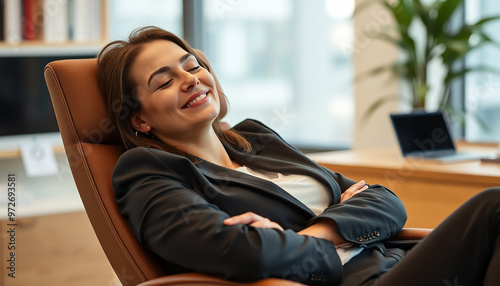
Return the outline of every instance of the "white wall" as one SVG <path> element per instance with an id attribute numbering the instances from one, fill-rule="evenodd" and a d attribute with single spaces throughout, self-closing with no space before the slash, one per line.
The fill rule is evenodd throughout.
<path id="1" fill-rule="evenodd" d="M 356 82 L 354 91 L 355 99 L 355 127 L 352 149 L 360 149 L 393 146 L 397 146 L 397 142 L 393 131 L 389 117 L 389 113 L 398 111 L 399 103 L 395 102 L 386 104 L 380 108 L 367 120 L 362 120 L 363 115 L 371 104 L 379 98 L 392 94 L 395 95 L 399 94 L 399 85 L 397 81 L 390 78 L 389 74 L 383 74 Z M 355 16 L 355 44 L 353 52 L 353 60 L 355 73 L 358 75 L 377 67 L 389 64 L 396 60 L 398 56 L 398 51 L 395 46 L 380 40 L 375 39 L 368 35 L 380 32 L 383 28 L 390 24 L 392 20 L 382 6 L 376 5 L 371 5 Z M 356 6 L 361 4 L 372 0 L 356 0 Z"/>

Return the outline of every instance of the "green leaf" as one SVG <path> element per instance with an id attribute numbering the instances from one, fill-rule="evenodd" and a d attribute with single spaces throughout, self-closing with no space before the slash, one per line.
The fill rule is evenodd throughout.
<path id="1" fill-rule="evenodd" d="M 453 121 L 457 121 L 461 124 L 463 125 L 465 122 L 465 113 L 460 109 L 453 106 L 449 104 L 445 104 L 440 107 L 451 120 L 453 117 Z"/>
<path id="2" fill-rule="evenodd" d="M 453 118 L 454 121 L 458 121 L 460 124 L 464 125 L 466 120 L 466 113 L 462 110 L 454 107 L 448 104 L 445 105 L 441 107 L 450 118 Z M 469 116 L 479 125 L 481 129 L 487 132 L 491 132 L 492 130 L 491 128 L 481 116 L 475 112 L 469 112 Z"/>
<path id="3" fill-rule="evenodd" d="M 409 0 L 398 0 L 398 1 L 394 3 L 394 5 L 389 4 L 391 3 L 386 2 L 385 4 L 387 8 L 391 11 L 396 21 L 401 28 L 404 29 L 408 30 L 408 28 L 413 20 L 415 13 L 413 6 Z"/>
<path id="4" fill-rule="evenodd" d="M 354 82 L 358 82 L 366 79 L 366 78 L 375 76 L 392 69 L 392 65 L 386 65 L 378 67 L 377 67 L 368 71 L 355 76 L 354 81 Z"/>
<path id="5" fill-rule="evenodd" d="M 479 20 L 475 23 L 469 26 L 476 28 L 480 28 L 485 24 L 491 21 L 497 20 L 500 19 L 500 15 L 495 15 L 497 16 L 492 16 L 484 18 L 483 18 Z"/>
<path id="6" fill-rule="evenodd" d="M 460 5 L 463 1 L 461 0 L 446 0 L 444 1 L 440 1 L 434 2 L 437 4 L 435 8 L 436 10 L 437 16 L 435 22 L 434 29 L 438 29 L 439 30 L 435 30 L 439 33 L 445 31 L 444 26 L 449 20 L 456 10 Z"/>
<path id="7" fill-rule="evenodd" d="M 448 73 L 444 80 L 445 83 L 451 82 L 453 79 L 464 76 L 468 73 L 471 72 L 480 72 L 497 73 L 500 71 L 499 70 L 489 66 L 476 66 L 474 67 L 469 67 L 460 69 L 456 71 L 452 71 L 448 72 Z"/>
<path id="8" fill-rule="evenodd" d="M 399 47 L 403 48 L 405 47 L 403 42 L 400 39 L 396 38 L 393 37 L 387 34 L 379 34 L 374 38 L 382 40 Z"/>
<path id="9" fill-rule="evenodd" d="M 405 68 L 403 64 L 399 62 L 397 62 L 387 65 L 380 66 L 355 76 L 354 82 L 358 82 L 366 79 L 367 78 L 376 76 L 388 71 L 390 71 L 395 77 L 399 77 L 403 72 L 404 67 Z"/>
<path id="10" fill-rule="evenodd" d="M 419 18 L 422 22 L 428 31 L 432 31 L 432 26 L 431 22 L 433 21 L 431 17 L 431 7 L 429 6 L 424 5 L 420 0 L 413 0 L 413 6 L 416 13 L 419 17 Z"/>

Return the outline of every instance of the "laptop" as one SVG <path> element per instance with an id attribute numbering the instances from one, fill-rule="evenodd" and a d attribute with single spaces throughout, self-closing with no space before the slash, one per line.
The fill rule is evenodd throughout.
<path id="1" fill-rule="evenodd" d="M 448 123 L 444 115 L 440 110 L 436 112 L 420 112 L 400 114 L 391 114 L 390 117 L 403 156 L 408 157 L 415 157 L 437 161 L 444 163 L 473 160 L 478 160 L 487 156 L 485 154 L 457 152 L 449 127 Z"/>

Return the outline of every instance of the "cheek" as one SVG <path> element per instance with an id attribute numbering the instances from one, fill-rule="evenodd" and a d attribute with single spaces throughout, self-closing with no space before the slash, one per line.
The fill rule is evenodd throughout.
<path id="1" fill-rule="evenodd" d="M 160 113 L 164 113 L 169 110 L 175 107 L 177 103 L 175 96 L 169 96 L 166 91 L 151 95 L 146 97 L 141 100 L 142 106 L 143 114 L 154 115 Z"/>
<path id="2" fill-rule="evenodd" d="M 200 77 L 200 81 L 201 79 L 204 83 L 205 84 L 211 87 L 215 90 L 216 90 L 216 86 L 214 77 L 205 69 L 203 69 L 203 72 Z"/>
<path id="3" fill-rule="evenodd" d="M 217 102 L 220 103 L 220 99 L 215 81 L 214 77 L 207 71 L 205 69 L 205 72 L 203 76 L 203 80 L 204 84 L 212 88 L 212 92 Z M 200 76 L 200 80 L 202 79 Z"/>

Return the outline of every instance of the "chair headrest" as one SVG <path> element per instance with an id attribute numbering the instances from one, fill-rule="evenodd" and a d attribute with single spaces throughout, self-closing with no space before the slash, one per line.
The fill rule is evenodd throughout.
<path id="1" fill-rule="evenodd" d="M 81 141 L 99 144 L 120 144 L 121 140 L 117 129 L 112 122 L 108 114 L 107 109 L 106 102 L 99 83 L 97 75 L 97 61 L 94 57 L 93 59 L 76 59 L 56 61 L 52 62 L 46 67 L 45 77 L 58 77 L 52 81 L 46 81 L 49 83 L 57 84 L 56 88 L 60 89 L 65 96 L 62 100 L 66 100 L 68 108 L 67 112 L 71 113 L 71 117 L 74 121 L 75 131 Z M 58 122 L 64 124 L 63 120 Z"/>

